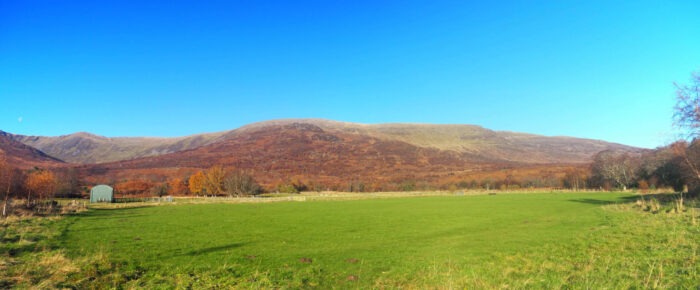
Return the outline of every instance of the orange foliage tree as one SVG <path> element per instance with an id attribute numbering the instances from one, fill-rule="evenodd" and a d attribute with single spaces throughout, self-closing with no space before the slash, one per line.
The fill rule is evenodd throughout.
<path id="1" fill-rule="evenodd" d="M 206 177 L 202 171 L 198 171 L 198 172 L 189 177 L 188 183 L 188 187 L 190 192 L 194 194 L 199 194 L 203 193 Z"/>
<path id="2" fill-rule="evenodd" d="M 170 194 L 175 195 L 185 195 L 189 192 L 187 192 L 188 189 L 184 182 L 184 180 L 180 178 L 173 178 L 168 181 L 168 187 Z"/>
<path id="3" fill-rule="evenodd" d="M 128 180 L 115 184 L 115 190 L 119 193 L 125 195 L 141 195 L 148 194 L 153 186 L 152 182 L 141 180 Z"/>
<path id="4" fill-rule="evenodd" d="M 207 193 L 217 195 L 224 193 L 224 180 L 226 176 L 225 170 L 220 166 L 214 166 L 205 171 L 205 180 L 204 187 Z"/>
<path id="5" fill-rule="evenodd" d="M 55 193 L 57 186 L 57 181 L 55 175 L 51 171 L 43 170 L 38 170 L 30 173 L 27 177 L 25 183 L 28 193 L 27 198 L 27 202 L 29 205 L 33 192 L 37 195 L 38 199 L 45 199 L 51 196 Z"/>

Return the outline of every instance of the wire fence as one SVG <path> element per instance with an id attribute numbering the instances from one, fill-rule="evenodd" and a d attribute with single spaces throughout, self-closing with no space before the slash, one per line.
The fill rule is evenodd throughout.
<path id="1" fill-rule="evenodd" d="M 115 198 L 113 199 L 113 203 L 124 203 L 145 202 L 173 202 L 173 197 L 171 196 L 165 196 L 163 197 L 135 197 L 119 198 Z"/>

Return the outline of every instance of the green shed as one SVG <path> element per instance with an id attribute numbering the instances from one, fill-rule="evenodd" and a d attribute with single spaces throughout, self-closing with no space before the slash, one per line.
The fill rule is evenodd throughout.
<path id="1" fill-rule="evenodd" d="M 96 185 L 98 186 L 94 186 L 91 190 L 90 197 L 90 201 L 91 203 L 102 202 L 113 202 L 113 188 L 109 186 L 105 185 Z"/>

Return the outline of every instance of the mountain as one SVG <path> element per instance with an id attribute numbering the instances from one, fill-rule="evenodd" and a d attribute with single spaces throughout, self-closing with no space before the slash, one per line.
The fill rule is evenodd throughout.
<path id="1" fill-rule="evenodd" d="M 603 150 L 632 151 L 639 151 L 638 148 L 596 140 L 567 137 L 549 137 L 530 134 L 496 131 L 473 125 L 392 124 L 383 124 L 371 125 L 315 119 L 289 119 L 254 123 L 235 130 L 173 138 L 131 138 L 127 137 L 111 138 L 85 133 L 78 133 L 55 137 L 9 135 L 15 140 L 38 149 L 66 162 L 87 164 L 112 162 L 161 155 L 189 150 L 237 138 L 244 138 L 252 132 L 294 124 L 307 124 L 315 126 L 329 133 L 368 137 L 381 141 L 397 141 L 418 147 L 474 156 L 489 160 L 534 164 L 565 163 L 587 163 L 594 154 Z"/>
<path id="2" fill-rule="evenodd" d="M 38 149 L 50 155 L 70 163 L 81 163 L 85 164 L 110 162 L 165 154 L 195 148 L 216 142 L 226 132 L 194 135 L 183 137 L 171 138 L 125 137 L 110 138 L 83 132 L 54 137 L 15 135 L 9 134 L 12 139 Z"/>
<path id="3" fill-rule="evenodd" d="M 541 166 L 545 169 L 530 169 L 531 172 L 550 169 L 553 164 L 586 164 L 595 153 L 604 150 L 614 150 L 626 152 L 639 152 L 639 148 L 593 140 L 564 137 L 548 137 L 518 133 L 492 131 L 477 126 L 459 125 L 430 125 L 396 124 L 368 125 L 319 120 L 278 120 L 253 124 L 220 134 L 215 142 L 195 148 L 161 155 L 101 164 L 81 166 L 85 176 L 108 178 L 114 180 L 138 177 L 156 180 L 175 175 L 186 175 L 198 170 L 217 165 L 251 171 L 263 184 L 270 185 L 292 179 L 302 179 L 326 185 L 340 184 L 355 180 L 377 184 L 400 183 L 407 180 L 416 180 L 432 183 L 461 178 L 480 172 L 496 172 L 505 170 Z"/>
<path id="4" fill-rule="evenodd" d="M 385 140 L 401 141 L 420 147 L 451 151 L 476 155 L 489 159 L 516 162 L 537 164 L 552 163 L 587 163 L 591 161 L 591 157 L 600 151 L 611 150 L 626 152 L 638 152 L 639 148 L 597 140 L 568 137 L 552 137 L 530 134 L 502 131 L 495 131 L 473 125 L 400 124 L 383 124 L 371 125 L 330 121 L 314 119 L 303 119 L 297 120 L 275 120 L 253 124 L 240 129 L 263 128 L 267 126 L 288 124 L 298 122 L 304 122 L 314 124 L 326 130 L 343 132 L 369 136 Z"/>
<path id="5" fill-rule="evenodd" d="M 9 164 L 15 167 L 24 169 L 31 168 L 35 166 L 44 167 L 51 167 L 61 165 L 63 161 L 50 156 L 41 151 L 19 142 L 12 139 L 10 134 L 0 130 L 0 154 L 5 155 Z"/>
<path id="6" fill-rule="evenodd" d="M 130 178 L 134 176 L 150 176 L 153 180 L 171 175 L 175 171 L 185 169 L 202 169 L 217 165 L 249 171 L 255 173 L 257 179 L 268 185 L 273 183 L 295 178 L 308 179 L 325 184 L 335 184 L 355 179 L 383 183 L 409 178 L 420 180 L 432 180 L 443 175 L 491 168 L 499 164 L 509 164 L 472 154 L 417 146 L 401 141 L 381 139 L 361 134 L 348 133 L 341 130 L 326 130 L 315 124 L 307 122 L 291 122 L 283 124 L 273 124 L 245 127 L 233 132 L 224 140 L 190 150 L 156 156 L 102 164 L 86 165 L 82 167 L 87 176 L 108 176 L 114 179 Z"/>

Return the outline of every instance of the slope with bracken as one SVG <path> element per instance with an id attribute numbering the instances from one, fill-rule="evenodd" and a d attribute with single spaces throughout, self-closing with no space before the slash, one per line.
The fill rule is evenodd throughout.
<path id="1" fill-rule="evenodd" d="M 34 167 L 53 167 L 63 165 L 62 161 L 46 154 L 41 151 L 14 140 L 5 131 L 0 131 L 0 155 L 4 155 L 8 163 L 15 168 L 26 169 Z"/>
<path id="2" fill-rule="evenodd" d="M 306 122 L 314 124 L 326 130 L 339 131 L 355 134 L 371 136 L 379 139 L 401 141 L 417 146 L 477 155 L 488 159 L 533 164 L 571 163 L 587 163 L 591 161 L 591 157 L 600 151 L 609 150 L 625 152 L 640 152 L 639 148 L 597 140 L 568 137 L 554 137 L 503 131 L 495 131 L 474 125 L 448 124 L 444 125 L 430 124 L 375 124 L 371 125 L 314 119 L 300 120 L 288 119 L 290 120 L 275 120 L 253 124 L 242 128 L 259 128 L 272 125 L 281 125 L 296 122 Z"/>
<path id="3" fill-rule="evenodd" d="M 217 165 L 251 171 L 263 183 L 270 184 L 294 177 L 298 177 L 326 184 L 358 180 L 383 183 L 410 179 L 430 181 L 446 175 L 485 169 L 500 166 L 512 166 L 516 164 L 484 158 L 474 154 L 421 147 L 395 140 L 385 140 L 364 135 L 323 129 L 315 124 L 299 122 L 284 123 L 285 124 L 243 128 L 225 140 L 191 150 L 151 157 L 111 163 L 82 166 L 85 174 L 91 176 L 109 176 L 116 179 L 147 175 L 167 175 L 173 172 L 173 168 L 186 169 L 199 169 Z"/>
<path id="4" fill-rule="evenodd" d="M 111 138 L 82 132 L 72 134 L 53 137 L 17 135 L 7 134 L 13 139 L 38 149 L 50 155 L 70 163 L 81 163 L 85 164 L 110 162 L 152 156 L 156 156 L 196 148 L 219 141 L 221 136 L 227 132 L 201 134 L 183 137 L 171 138 L 136 137 L 121 137 Z"/>
<path id="5" fill-rule="evenodd" d="M 59 159 L 74 163 L 101 163 L 155 156 L 197 148 L 245 135 L 251 132 L 269 127 L 288 125 L 295 123 L 311 124 L 329 132 L 364 136 L 384 141 L 399 141 L 419 147 L 450 151 L 481 156 L 486 159 L 535 164 L 568 163 L 587 163 L 595 153 L 605 150 L 614 150 L 626 152 L 638 152 L 638 148 L 596 140 L 566 137 L 551 137 L 511 132 L 495 131 L 472 125 L 393 124 L 383 124 L 371 125 L 315 119 L 290 119 L 254 123 L 235 130 L 173 138 L 130 138 L 126 137 L 110 138 L 84 133 L 53 137 L 10 135 L 14 139 L 36 148 Z"/>
<path id="6" fill-rule="evenodd" d="M 525 134 L 496 132 L 474 126 L 458 125 L 408 125 L 402 124 L 366 125 L 319 120 L 278 120 L 249 125 L 221 135 L 221 140 L 198 148 L 163 155 L 82 167 L 85 176 L 90 176 L 98 180 L 119 180 L 133 178 L 145 178 L 156 180 L 174 176 L 183 177 L 195 171 L 217 165 L 251 171 L 262 184 L 270 185 L 297 178 L 327 185 L 351 182 L 356 180 L 379 184 L 398 183 L 409 180 L 425 182 L 435 184 L 478 176 L 492 175 L 496 176 L 520 173 L 535 174 L 539 172 L 560 173 L 574 165 L 579 167 L 590 161 L 590 157 L 601 150 L 613 150 L 636 152 L 637 148 L 599 141 L 562 137 L 545 137 Z"/>

